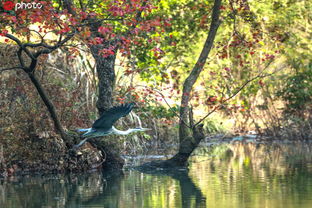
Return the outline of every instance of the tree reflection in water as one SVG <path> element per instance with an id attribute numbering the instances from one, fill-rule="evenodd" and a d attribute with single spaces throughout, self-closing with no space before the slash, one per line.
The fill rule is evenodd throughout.
<path id="1" fill-rule="evenodd" d="M 0 182 L 0 208 L 31 207 L 55 207 L 59 208 L 66 207 L 133 207 L 137 208 L 150 207 L 168 207 L 172 208 L 181 207 L 256 207 L 311 207 L 312 201 L 312 145 L 304 143 L 280 144 L 243 144 L 239 143 L 202 148 L 197 151 L 197 156 L 192 157 L 189 171 L 185 170 L 161 171 L 140 172 L 135 170 L 127 170 L 122 174 L 113 172 L 105 175 L 96 172 L 81 174 L 55 175 L 15 178 Z"/>

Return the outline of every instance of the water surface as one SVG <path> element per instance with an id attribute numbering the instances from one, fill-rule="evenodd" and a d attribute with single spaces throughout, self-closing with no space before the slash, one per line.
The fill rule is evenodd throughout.
<path id="1" fill-rule="evenodd" d="M 144 173 L 129 168 L 121 174 L 115 173 L 105 175 L 97 172 L 78 174 L 18 177 L 0 182 L 0 208 L 58 208 L 69 207 L 75 208 L 79 207 L 140 208 L 162 208 L 166 207 L 173 208 L 211 207 L 222 208 L 281 208 L 312 208 L 312 150 L 311 143 L 288 143 L 258 144 L 250 143 L 246 144 L 238 143 L 235 144 L 226 144 L 202 147 L 196 151 L 196 155 L 191 158 L 189 171 L 184 169 L 160 173 L 159 171 Z M 141 161 L 145 158 L 141 156 L 136 159 L 127 157 L 127 161 Z"/>

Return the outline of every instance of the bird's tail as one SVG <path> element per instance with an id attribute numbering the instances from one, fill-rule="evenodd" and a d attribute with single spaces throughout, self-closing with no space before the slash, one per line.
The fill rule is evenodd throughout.
<path id="1" fill-rule="evenodd" d="M 86 128 L 88 129 L 77 129 L 78 132 L 86 132 L 91 130 L 91 128 Z"/>

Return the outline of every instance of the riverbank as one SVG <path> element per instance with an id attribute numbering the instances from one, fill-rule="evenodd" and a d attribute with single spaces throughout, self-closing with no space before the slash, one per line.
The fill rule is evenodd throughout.
<path id="1" fill-rule="evenodd" d="M 16 159 L 4 158 L 3 153 L 3 146 L 0 152 L 1 165 L 0 168 L 0 177 L 5 178 L 13 176 L 34 175 L 39 175 L 55 173 L 76 173 L 103 169 L 101 164 L 105 163 L 105 155 L 103 156 L 101 152 L 88 143 L 81 147 L 77 152 L 67 149 L 60 139 L 55 138 L 43 139 L 38 138 L 34 142 L 26 142 L 24 152 L 15 152 Z M 295 144 L 306 143 L 311 144 L 312 140 L 304 141 L 285 139 L 283 140 L 268 137 L 253 135 L 233 136 L 220 134 L 209 137 L 206 137 L 200 144 L 195 153 L 208 151 L 207 148 L 219 147 L 223 145 L 239 144 L 264 145 Z M 134 165 L 142 165 L 136 160 L 148 162 L 161 159 L 169 159 L 177 150 L 178 146 L 171 144 L 165 148 L 164 146 L 157 149 L 148 148 L 138 156 L 130 153 L 124 152 L 122 157 L 125 161 L 125 167 L 129 169 L 129 164 Z"/>
<path id="2" fill-rule="evenodd" d="M 0 152 L 1 163 L 0 170 L 0 177 L 6 177 L 16 175 L 29 175 L 38 174 L 55 173 L 78 172 L 82 172 L 94 169 L 99 168 L 105 159 L 100 151 L 89 144 L 86 144 L 77 151 L 73 151 L 67 148 L 65 144 L 58 137 L 42 138 L 37 137 L 31 140 L 24 139 L 19 147 L 15 148 L 15 152 L 10 152 L 10 154 L 4 154 L 3 145 L 0 145 L 2 152 Z"/>

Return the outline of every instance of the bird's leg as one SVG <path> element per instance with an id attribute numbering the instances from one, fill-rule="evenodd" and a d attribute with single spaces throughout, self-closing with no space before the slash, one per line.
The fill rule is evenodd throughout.
<path id="1" fill-rule="evenodd" d="M 77 149 L 85 143 L 89 138 L 86 138 L 83 140 L 78 144 L 73 146 L 73 149 Z"/>

